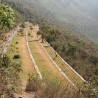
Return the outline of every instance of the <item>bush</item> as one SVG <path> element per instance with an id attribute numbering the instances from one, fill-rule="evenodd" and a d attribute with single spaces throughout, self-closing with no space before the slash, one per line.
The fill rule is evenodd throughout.
<path id="1" fill-rule="evenodd" d="M 89 60 L 92 64 L 97 65 L 98 63 L 98 57 L 92 56 L 91 56 Z"/>
<path id="2" fill-rule="evenodd" d="M 41 87 L 41 81 L 37 76 L 32 74 L 33 75 L 29 75 L 28 84 L 26 85 L 26 89 L 27 93 L 29 91 L 38 91 Z"/>
<path id="3" fill-rule="evenodd" d="M 18 62 L 11 62 L 9 58 L 7 57 L 9 56 L 5 56 L 1 58 L 0 59 L 0 78 L 1 76 L 0 81 L 0 98 L 1 98 L 2 95 L 6 97 L 3 98 L 14 98 L 12 97 L 13 93 L 15 93 L 20 85 L 21 81 L 20 80 L 19 73 L 21 70 L 21 66 L 19 65 L 22 65 Z M 4 59 L 6 59 L 6 64 L 4 60 Z M 7 66 L 3 66 L 6 65 L 7 64 Z"/>
<path id="4" fill-rule="evenodd" d="M 20 55 L 16 54 L 18 55 L 14 55 L 13 59 L 19 59 L 20 57 Z"/>
<path id="5" fill-rule="evenodd" d="M 18 44 L 18 42 L 15 43 Z"/>
<path id="6" fill-rule="evenodd" d="M 32 33 L 28 33 L 28 36 L 32 35 L 30 34 Z"/>

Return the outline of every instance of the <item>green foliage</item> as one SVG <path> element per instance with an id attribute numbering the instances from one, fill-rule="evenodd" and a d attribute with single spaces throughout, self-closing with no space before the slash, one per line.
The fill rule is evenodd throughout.
<path id="1" fill-rule="evenodd" d="M 9 29 L 11 29 L 14 25 L 15 15 L 14 11 L 11 7 L 0 4 L 0 30 L 1 30 L 5 27 Z"/>
<path id="2" fill-rule="evenodd" d="M 67 49 L 67 54 L 75 55 L 74 54 L 76 53 L 77 47 L 78 46 L 74 45 L 70 44 L 69 47 L 68 51 Z"/>
<path id="3" fill-rule="evenodd" d="M 1 67 L 5 67 L 5 68 L 9 67 L 11 61 L 10 60 L 8 56 L 3 54 L 3 58 L 0 58 L 0 65 Z"/>
<path id="4" fill-rule="evenodd" d="M 31 36 L 31 33 L 28 33 L 28 36 Z"/>
<path id="5" fill-rule="evenodd" d="M 97 65 L 98 63 L 98 57 L 92 56 L 91 56 L 89 60 L 92 64 Z"/>
<path id="6" fill-rule="evenodd" d="M 19 32 L 22 36 L 24 33 L 23 34 L 23 30 L 22 27 L 19 31 Z"/>
<path id="7" fill-rule="evenodd" d="M 38 31 L 37 34 L 40 35 L 41 33 L 41 31 Z"/>
<path id="8" fill-rule="evenodd" d="M 63 44 L 62 51 L 63 52 L 67 51 L 66 50 L 65 44 L 64 46 Z"/>

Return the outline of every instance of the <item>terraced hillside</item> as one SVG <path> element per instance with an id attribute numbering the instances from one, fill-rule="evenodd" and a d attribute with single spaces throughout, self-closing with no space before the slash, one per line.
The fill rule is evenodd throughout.
<path id="1" fill-rule="evenodd" d="M 39 73 L 42 75 L 42 79 L 44 80 L 48 78 L 46 77 L 55 77 L 61 80 L 63 80 L 65 85 L 77 89 L 78 85 L 86 81 L 74 71 L 73 70 L 73 69 L 66 64 L 59 56 L 55 57 L 55 51 L 51 48 L 47 42 L 41 43 L 40 39 L 42 39 L 36 35 L 39 29 L 38 25 L 33 26 L 30 23 L 27 28 L 23 29 L 23 33 L 22 34 L 18 32 L 15 36 L 7 52 L 11 59 L 13 60 L 13 55 L 17 54 L 20 55 L 21 58 L 16 61 L 21 61 L 22 68 L 23 72 L 20 74 L 22 82 L 22 90 L 24 90 L 26 86 L 28 78 L 28 74 L 37 74 L 36 69 L 34 65 L 36 64 L 38 68 Z M 22 96 L 27 95 L 22 92 L 22 93 Z M 32 63 L 32 61 L 31 54 L 34 60 Z M 29 29 L 29 27 L 32 27 L 33 29 L 34 30 Z M 29 47 L 30 51 L 29 53 L 28 49 Z M 28 42 L 28 47 L 27 45 Z"/>

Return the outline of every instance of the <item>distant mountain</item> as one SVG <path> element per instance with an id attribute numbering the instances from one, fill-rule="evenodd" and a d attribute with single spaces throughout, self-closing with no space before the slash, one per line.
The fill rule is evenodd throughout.
<path id="1" fill-rule="evenodd" d="M 57 24 L 59 23 L 62 27 L 66 29 L 66 28 L 70 30 L 80 34 L 84 36 L 85 36 L 98 44 L 98 37 L 97 39 L 98 33 L 98 9 L 97 11 L 98 7 L 98 0 L 16 0 L 18 1 L 10 0 L 16 2 L 21 2 L 19 3 L 24 4 L 37 13 L 41 15 L 40 16 L 44 18 L 49 19 L 53 22 L 57 23 Z"/>
<path id="2" fill-rule="evenodd" d="M 62 26 L 68 28 L 77 33 L 81 33 L 79 34 L 83 35 L 97 43 L 98 41 L 98 37 L 97 39 L 98 33 L 98 9 L 97 11 L 98 7 L 98 0 L 27 0 L 29 1 L 24 0 L 23 1 L 27 2 L 30 6 L 32 8 L 36 8 L 36 11 L 40 13 L 42 13 L 43 17 L 47 17 L 52 19 L 52 17 L 54 17 L 53 19 L 58 22 L 61 23 Z"/>

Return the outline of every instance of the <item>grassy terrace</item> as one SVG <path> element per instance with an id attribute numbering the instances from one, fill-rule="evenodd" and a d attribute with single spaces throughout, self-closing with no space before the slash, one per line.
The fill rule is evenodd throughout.
<path id="1" fill-rule="evenodd" d="M 17 42 L 19 38 L 18 38 L 16 34 L 12 41 L 10 46 L 8 47 L 7 54 L 10 58 L 12 60 L 14 60 L 13 57 L 17 52 L 18 50 L 15 48 L 19 46 L 15 43 Z M 21 59 L 17 59 L 15 60 L 21 61 Z"/>
<path id="2" fill-rule="evenodd" d="M 21 62 L 22 72 L 21 71 L 20 75 L 22 82 L 23 85 L 26 85 L 28 77 L 28 74 L 36 74 L 36 72 L 33 66 L 33 64 L 30 58 L 29 54 L 27 50 L 26 44 L 26 40 L 25 36 L 21 35 L 23 36 L 17 34 L 19 34 L 19 32 L 18 32 L 13 39 L 11 44 L 8 49 L 7 54 L 11 59 L 12 61 L 16 60 L 15 61 Z M 16 54 L 18 54 L 22 57 L 19 59 L 13 59 L 13 56 Z M 25 28 L 23 33 L 24 35 L 25 33 Z M 18 44 L 15 43 L 18 42 Z"/>
<path id="3" fill-rule="evenodd" d="M 51 57 L 61 69 L 69 78 L 73 83 L 77 85 L 81 83 L 82 82 L 84 81 L 82 80 L 81 79 L 80 77 L 76 75 L 77 74 L 73 72 L 66 64 L 67 63 L 64 63 L 62 59 L 58 56 L 56 58 L 54 50 L 51 48 L 47 42 L 46 42 L 42 43 L 42 44 Z"/>
<path id="4" fill-rule="evenodd" d="M 38 67 L 42 75 L 44 80 L 50 77 L 54 77 L 55 78 L 56 77 L 61 80 L 64 80 L 64 82 L 66 85 L 70 85 L 70 84 L 59 71 L 54 64 L 50 59 L 43 49 L 39 42 L 38 43 L 38 38 L 36 36 L 35 31 L 37 31 L 33 29 L 32 33 L 31 34 L 32 37 L 28 36 L 28 39 L 31 52 Z"/>

